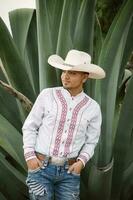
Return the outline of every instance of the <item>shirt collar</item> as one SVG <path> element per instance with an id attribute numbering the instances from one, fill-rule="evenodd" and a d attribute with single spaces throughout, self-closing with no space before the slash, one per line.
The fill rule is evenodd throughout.
<path id="1" fill-rule="evenodd" d="M 71 96 L 71 95 L 68 90 L 62 87 L 62 91 L 65 96 L 68 97 L 72 98 L 74 100 L 75 99 L 79 99 L 84 97 L 85 95 L 85 94 L 83 90 L 78 94 L 75 96 Z"/>

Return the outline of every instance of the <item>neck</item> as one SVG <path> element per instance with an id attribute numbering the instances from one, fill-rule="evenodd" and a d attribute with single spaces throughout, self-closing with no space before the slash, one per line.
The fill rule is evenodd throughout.
<path id="1" fill-rule="evenodd" d="M 70 96 L 75 96 L 82 92 L 83 88 L 78 89 L 80 88 L 76 89 L 67 89 L 67 91 L 72 95 Z"/>

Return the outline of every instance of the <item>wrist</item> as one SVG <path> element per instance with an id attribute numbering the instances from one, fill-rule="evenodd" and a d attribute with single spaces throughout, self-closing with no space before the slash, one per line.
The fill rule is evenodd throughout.
<path id="1" fill-rule="evenodd" d="M 80 165 L 83 169 L 84 167 L 84 166 L 83 162 L 79 159 L 77 161 Z"/>

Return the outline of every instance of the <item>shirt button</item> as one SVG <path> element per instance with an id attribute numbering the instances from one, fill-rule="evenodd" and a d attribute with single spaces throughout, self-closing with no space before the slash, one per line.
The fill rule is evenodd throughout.
<path id="1" fill-rule="evenodd" d="M 65 130 L 65 134 L 67 131 L 68 130 Z"/>
<path id="2" fill-rule="evenodd" d="M 64 141 L 62 141 L 62 144 L 64 144 Z"/>
<path id="3" fill-rule="evenodd" d="M 67 119 L 67 122 L 71 121 L 69 120 L 71 119 Z"/>
<path id="4" fill-rule="evenodd" d="M 64 154 L 62 153 L 61 151 L 60 155 Z"/>
<path id="5" fill-rule="evenodd" d="M 72 99 L 73 100 L 74 100 L 73 96 Z"/>
<path id="6" fill-rule="evenodd" d="M 68 110 L 71 111 L 73 109 L 71 108 Z"/>

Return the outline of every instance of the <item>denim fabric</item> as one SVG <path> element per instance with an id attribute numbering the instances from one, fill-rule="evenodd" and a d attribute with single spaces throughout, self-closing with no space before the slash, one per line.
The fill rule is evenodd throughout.
<path id="1" fill-rule="evenodd" d="M 68 165 L 66 164 L 63 166 L 58 166 L 50 164 L 47 165 L 42 168 L 39 168 L 35 170 L 31 171 L 28 172 L 28 176 L 26 182 L 28 186 L 29 190 L 29 195 L 31 200 L 80 200 L 79 195 L 80 179 L 80 175 L 73 173 L 68 173 Z"/>

